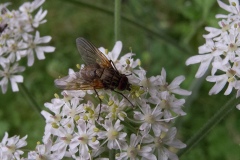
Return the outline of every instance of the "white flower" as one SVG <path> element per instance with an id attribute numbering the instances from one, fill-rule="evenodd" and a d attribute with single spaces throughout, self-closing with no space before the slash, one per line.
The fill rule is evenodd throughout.
<path id="1" fill-rule="evenodd" d="M 110 119 L 112 120 L 116 120 L 114 119 L 118 118 L 122 121 L 124 121 L 124 118 L 128 116 L 127 115 L 124 110 L 127 106 L 126 101 L 127 100 L 123 99 L 119 102 L 118 98 L 116 97 L 118 96 L 114 96 L 110 97 L 110 100 L 108 104 L 109 104 L 108 109 L 107 107 L 109 114 L 105 117 Z"/>
<path id="2" fill-rule="evenodd" d="M 170 129 L 169 129 L 167 133 L 162 132 L 160 136 L 152 137 L 150 136 L 146 137 L 146 141 L 155 143 L 150 145 L 155 152 L 153 153 L 157 153 L 154 155 L 157 155 L 157 159 L 162 160 L 169 160 L 167 159 L 174 160 L 178 160 L 178 156 L 167 149 L 169 147 L 179 148 L 177 149 L 185 148 L 186 146 L 185 144 L 178 140 L 177 140 L 175 136 L 176 136 L 177 131 L 175 127 L 174 127 Z"/>
<path id="3" fill-rule="evenodd" d="M 71 99 L 69 104 L 69 102 L 68 102 L 63 105 L 62 114 L 64 116 L 66 116 L 67 121 L 69 120 L 73 121 L 71 120 L 75 120 L 73 119 L 77 117 L 75 116 L 79 116 L 80 113 L 84 111 L 83 107 L 84 106 L 79 104 L 79 102 L 83 99 L 80 99 L 75 97 Z"/>
<path id="4" fill-rule="evenodd" d="M 83 159 L 89 159 L 90 157 L 90 152 L 89 154 L 90 147 L 93 149 L 97 149 L 101 146 L 99 146 L 99 142 L 96 138 L 96 132 L 94 132 L 94 130 L 95 126 L 90 124 L 87 125 L 86 122 L 83 121 L 79 123 L 77 127 L 78 131 L 79 132 L 75 134 L 70 144 L 70 149 L 74 151 L 79 151 L 79 155 L 81 155 Z"/>
<path id="5" fill-rule="evenodd" d="M 108 52 L 107 55 L 108 58 L 114 62 L 112 63 L 116 63 L 118 59 L 122 49 L 122 42 L 121 41 L 117 41 L 114 46 L 112 51 Z M 105 53 L 105 49 L 102 47 L 100 47 L 99 50 L 103 53 Z"/>
<path id="6" fill-rule="evenodd" d="M 27 136 L 24 137 L 20 139 L 20 137 L 19 136 L 15 136 L 8 138 L 8 133 L 5 133 L 5 135 L 0 145 L 0 159 L 20 159 L 20 157 L 24 152 L 21 150 L 19 149 L 27 145 L 26 138 L 27 140 Z"/>
<path id="7" fill-rule="evenodd" d="M 44 117 L 46 122 L 45 130 L 43 140 L 44 143 L 47 143 L 49 140 L 51 135 L 58 135 L 58 129 L 61 125 L 61 122 L 63 118 L 61 115 L 61 109 L 64 104 L 65 104 L 65 100 L 56 98 L 52 100 L 52 103 L 45 103 L 44 105 L 52 112 L 54 113 L 52 114 L 46 111 L 42 111 L 41 113 Z"/>
<path id="8" fill-rule="evenodd" d="M 155 96 L 159 91 L 158 89 L 161 82 L 161 77 L 159 76 L 151 76 L 149 79 L 146 75 L 146 71 L 142 69 L 140 70 L 135 71 L 135 73 L 137 76 L 139 80 L 138 82 L 135 82 L 135 84 L 138 84 L 144 88 L 142 89 L 146 89 L 144 90 L 148 92 L 153 96 Z"/>
<path id="9" fill-rule="evenodd" d="M 185 96 L 191 94 L 191 91 L 186 91 L 188 90 L 181 89 L 179 85 L 185 80 L 185 77 L 183 76 L 179 76 L 174 79 L 168 86 L 168 83 L 166 81 L 166 72 L 164 68 L 163 68 L 161 72 L 160 90 L 163 91 L 170 91 L 168 92 L 172 93 Z"/>
<path id="10" fill-rule="evenodd" d="M 134 54 L 130 53 L 128 53 L 123 56 L 119 58 L 120 52 L 121 54 L 122 47 L 122 43 L 121 41 L 117 41 L 114 46 L 112 51 L 106 53 L 106 49 L 102 47 L 99 48 L 100 51 L 105 54 L 108 58 L 108 59 L 112 61 L 114 65 L 120 73 L 124 73 L 127 74 L 132 73 L 128 71 L 130 71 L 139 65 L 139 63 L 140 63 L 138 59 L 135 61 L 131 58 Z"/>
<path id="11" fill-rule="evenodd" d="M 163 111 L 163 116 L 166 121 L 167 122 L 173 118 L 173 115 L 171 114 L 175 113 L 182 116 L 186 115 L 186 114 L 182 109 L 182 107 L 185 102 L 185 100 L 183 99 L 176 99 L 174 95 L 172 95 L 167 92 L 162 92 L 161 95 L 161 101 L 159 105 L 163 110 L 162 113 Z"/>
<path id="12" fill-rule="evenodd" d="M 48 21 L 47 20 L 43 20 L 43 18 L 47 15 L 47 11 L 46 10 L 44 11 L 43 12 L 42 7 L 37 13 L 34 18 L 33 23 L 33 27 L 37 28 L 39 25 L 44 23 Z"/>
<path id="13" fill-rule="evenodd" d="M 231 68 L 230 64 L 228 64 L 222 65 L 221 61 L 218 61 L 213 63 L 213 67 L 226 73 L 221 75 L 216 75 L 208 76 L 206 79 L 207 81 L 212 82 L 216 82 L 214 86 L 212 88 L 209 93 L 210 95 L 214 94 L 218 94 L 223 88 L 227 82 L 229 83 L 228 86 L 227 90 L 225 91 L 224 95 L 229 95 L 234 87 L 236 87 L 237 78 L 236 80 L 235 76 L 239 76 L 240 74 L 238 73 L 236 73 L 240 71 L 240 70 L 237 69 L 236 66 L 234 66 Z"/>
<path id="14" fill-rule="evenodd" d="M 139 129 L 142 130 L 144 135 L 149 133 L 151 129 L 152 129 L 155 135 L 159 135 L 162 130 L 167 131 L 167 129 L 164 125 L 162 118 L 163 114 L 161 111 L 161 109 L 158 105 L 153 109 L 147 104 L 142 104 L 141 111 L 142 112 L 136 111 L 134 111 L 134 118 L 137 120 L 141 121 L 142 123 Z"/>
<path id="15" fill-rule="evenodd" d="M 236 107 L 239 111 L 240 109 L 240 105 L 239 103 Z"/>
<path id="16" fill-rule="evenodd" d="M 237 32 L 235 33 L 231 33 L 227 35 L 222 36 L 223 40 L 223 42 L 218 44 L 219 46 L 218 48 L 224 51 L 225 52 L 225 56 L 222 63 L 223 63 L 223 65 L 228 63 L 229 62 L 234 62 L 234 61 L 236 54 L 240 52 L 240 49 L 238 49 L 238 46 L 240 46 L 240 41 L 238 39 L 238 34 Z"/>
<path id="17" fill-rule="evenodd" d="M 36 54 L 36 55 L 39 60 L 41 60 L 45 59 L 45 57 L 44 52 L 49 53 L 54 51 L 55 49 L 54 47 L 50 46 L 43 46 L 40 44 L 44 43 L 48 43 L 51 39 L 51 37 L 49 36 L 40 37 L 40 33 L 37 31 L 34 38 L 32 35 L 26 34 L 23 35 L 23 39 L 27 42 L 29 47 L 27 51 L 28 59 L 28 66 L 32 66 L 34 62 L 34 50 Z"/>
<path id="18" fill-rule="evenodd" d="M 52 146 L 51 149 L 58 159 L 62 159 L 64 156 L 68 154 L 67 152 L 67 148 L 69 145 L 73 137 L 73 130 L 72 128 L 64 127 L 66 128 L 60 127 L 59 126 L 58 132 L 57 139 Z"/>
<path id="19" fill-rule="evenodd" d="M 26 2 L 22 5 L 19 7 L 19 9 L 21 12 L 30 13 L 31 13 L 41 6 L 45 1 L 46 0 L 35 0 L 32 2 Z"/>
<path id="20" fill-rule="evenodd" d="M 44 159 L 48 159 L 61 160 L 58 157 L 58 155 L 52 153 L 51 150 L 52 146 L 52 142 L 50 139 L 47 143 L 43 144 L 37 144 L 36 149 L 35 147 L 35 151 L 32 151 L 28 152 L 28 158 L 27 160 L 33 159 L 37 160 L 40 159 L 38 160 Z"/>
<path id="21" fill-rule="evenodd" d="M 214 41 L 213 41 L 210 39 L 206 39 L 206 44 L 203 45 L 199 47 L 199 53 L 200 55 L 193 56 L 187 59 L 186 64 L 187 65 L 198 63 L 201 63 L 199 68 L 195 76 L 197 78 L 198 78 L 202 77 L 207 70 L 214 57 L 217 57 L 224 53 L 223 52 L 223 51 L 216 48 Z M 208 54 L 202 54 L 204 53 L 210 53 Z"/>
<path id="22" fill-rule="evenodd" d="M 119 157 L 116 157 L 117 160 L 125 160 L 132 159 L 137 160 L 141 159 L 150 160 L 157 160 L 156 156 L 152 153 L 152 148 L 149 146 L 141 146 L 140 141 L 141 143 L 141 139 L 142 140 L 140 136 L 136 136 L 135 134 L 132 134 L 130 138 L 130 143 L 126 150 L 122 152 L 121 152 Z"/>
<path id="23" fill-rule="evenodd" d="M 101 125 L 105 128 L 106 131 L 101 131 L 98 133 L 99 139 L 106 139 L 104 143 L 108 142 L 107 145 L 108 148 L 111 149 L 122 149 L 126 148 L 126 140 L 125 138 L 127 134 L 124 132 L 120 132 L 123 128 L 124 126 L 120 124 L 120 120 L 117 120 L 115 124 L 113 126 L 112 121 L 108 120 L 105 120 L 105 124 Z"/>
<path id="24" fill-rule="evenodd" d="M 120 72 L 125 74 L 130 75 L 135 72 L 135 68 L 140 65 L 140 61 L 139 59 L 135 60 L 131 57 L 135 55 L 136 54 L 131 53 L 128 53 L 126 54 L 119 59 L 120 60 L 116 62 L 116 65 L 119 67 L 117 67 L 120 71 Z"/>
<path id="25" fill-rule="evenodd" d="M 7 57 L 10 62 L 12 63 L 16 61 L 17 60 L 18 62 L 21 58 L 22 57 L 26 56 L 26 50 L 22 50 L 25 49 L 27 47 L 27 43 L 26 45 L 23 41 L 18 41 L 11 39 L 9 40 L 7 40 L 6 45 L 8 49 L 8 57 Z"/>
<path id="26" fill-rule="evenodd" d="M 15 92 L 19 91 L 19 89 L 17 83 L 22 83 L 23 81 L 23 76 L 19 75 L 17 75 L 25 70 L 25 67 L 20 66 L 19 67 L 17 63 L 12 66 L 11 67 L 9 63 L 5 64 L 5 66 L 3 70 L 0 70 L 0 78 L 2 78 L 2 81 L 1 79 L 0 83 L 2 90 L 3 93 L 6 93 L 9 79 L 11 83 L 11 85 L 13 92 Z"/>
<path id="27" fill-rule="evenodd" d="M 208 34 L 202 36 L 207 40 L 208 38 L 209 42 L 208 41 L 209 44 L 207 45 L 200 46 L 203 48 L 199 48 L 199 52 L 202 53 L 200 51 L 204 49 L 203 47 L 205 47 L 209 49 L 212 49 L 211 46 L 212 45 L 208 45 L 211 44 L 212 43 L 214 42 L 210 40 L 210 39 L 219 35 L 222 33 L 222 29 L 215 28 L 211 27 L 205 27 L 205 30 L 209 32 Z M 208 51 L 210 52 L 211 50 Z"/>
<path id="28" fill-rule="evenodd" d="M 227 5 L 222 2 L 219 0 L 217 0 L 218 3 L 220 7 L 231 13 L 235 14 L 239 14 L 239 1 L 237 0 L 229 0 L 230 5 Z"/>
<path id="29" fill-rule="evenodd" d="M 5 65 L 9 63 L 9 59 L 8 58 L 3 56 L 3 55 L 7 50 L 7 48 L 5 47 L 0 47 L 0 66 L 1 64 L 2 68 L 5 68 L 7 66 Z"/>

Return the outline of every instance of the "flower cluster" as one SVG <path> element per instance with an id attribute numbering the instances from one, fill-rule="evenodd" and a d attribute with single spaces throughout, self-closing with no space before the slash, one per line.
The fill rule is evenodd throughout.
<path id="1" fill-rule="evenodd" d="M 182 110 L 185 100 L 176 98 L 175 94 L 186 96 L 192 94 L 188 90 L 181 89 L 179 85 L 183 82 L 184 78 L 183 76 L 176 77 L 169 85 L 166 80 L 166 71 L 162 69 L 161 75 L 155 76 L 148 78 L 144 69 L 140 67 L 140 60 L 133 60 L 134 53 L 128 53 L 118 58 L 122 48 L 122 43 L 118 41 L 111 52 L 106 53 L 105 49 L 101 47 L 99 50 L 112 60 L 119 72 L 126 75 L 131 85 L 131 90 L 122 92 L 123 96 L 110 90 L 97 90 L 98 94 L 91 90 L 84 91 L 82 90 L 63 90 L 61 99 L 57 94 L 51 103 L 45 103 L 45 107 L 50 111 L 42 111 L 42 115 L 46 118 L 46 123 L 42 147 L 49 149 L 44 149 L 45 153 L 38 151 L 33 151 L 30 158 L 34 159 L 41 154 L 58 159 L 65 157 L 71 157 L 75 159 L 108 159 L 109 155 L 109 150 L 115 150 L 114 154 L 115 158 L 120 160 L 129 159 L 147 159 L 151 160 L 162 159 L 178 159 L 175 153 L 169 150 L 169 148 L 175 148 L 180 149 L 187 146 L 176 138 L 177 129 L 172 126 L 175 118 L 179 116 L 184 116 L 186 113 Z M 64 78 L 64 83 L 69 82 L 74 82 L 74 78 L 80 73 L 69 70 L 69 76 L 55 81 L 58 85 Z M 89 100 L 92 95 L 96 96 L 96 101 Z M 101 106 L 98 97 L 102 100 Z"/>
<path id="2" fill-rule="evenodd" d="M 240 61 L 240 48 L 239 50 L 240 42 L 240 17 L 239 12 L 240 14 L 239 0 L 229 0 L 230 5 L 225 4 L 219 0 L 217 1 L 219 6 L 230 13 L 226 15 L 220 14 L 216 15 L 216 18 L 220 18 L 219 24 L 219 28 L 208 27 L 204 28 L 210 33 L 202 36 L 207 40 L 205 44 L 199 47 L 199 55 L 194 56 L 189 58 L 186 62 L 187 65 L 193 64 L 200 63 L 200 66 L 196 74 L 196 78 L 202 77 L 207 70 L 211 64 L 212 66 L 211 71 L 211 75 L 207 76 L 206 80 L 210 82 L 214 82 L 216 84 L 212 88 L 209 93 L 210 95 L 214 94 L 218 94 L 224 87 L 227 83 L 228 87 L 224 93 L 224 95 L 229 95 L 233 89 L 237 89 L 237 97 L 240 97 L 240 69 L 239 65 Z"/>
<path id="3" fill-rule="evenodd" d="M 81 90 L 64 90 L 61 98 L 56 94 L 54 99 L 49 103 L 45 103 L 45 107 L 50 111 L 41 111 L 46 120 L 45 132 L 42 140 L 42 144 L 38 143 L 35 150 L 28 152 L 27 158 L 22 158 L 23 152 L 20 148 L 26 146 L 26 136 L 21 139 L 17 136 L 9 138 L 7 132 L 0 145 L 0 159 L 63 159 L 63 157 L 71 157 L 75 159 L 108 159 L 109 155 L 109 150 L 116 150 L 113 155 L 117 160 L 132 159 L 146 159 L 150 160 L 163 159 L 172 159 L 177 160 L 178 158 L 176 154 L 169 149 L 172 148 L 180 149 L 187 146 L 176 138 L 177 129 L 172 127 L 174 120 L 177 116 L 184 116 L 185 112 L 182 110 L 185 100 L 176 98 L 176 94 L 186 96 L 192 94 L 188 90 L 181 89 L 179 85 L 183 82 L 184 78 L 183 76 L 176 77 L 169 85 L 166 80 L 166 71 L 162 69 L 161 75 L 155 76 L 148 78 L 145 70 L 140 67 L 140 60 L 133 60 L 134 53 L 128 53 L 123 56 L 118 58 L 122 48 L 122 43 L 118 41 L 111 52 L 107 53 L 106 56 L 113 61 L 117 69 L 120 73 L 128 75 L 128 79 L 131 84 L 131 90 L 125 92 L 121 95 L 108 90 L 97 90 L 98 94 L 90 90 L 85 91 Z M 75 72 L 70 69 L 68 79 L 72 80 L 80 72 Z M 102 100 L 101 106 L 99 101 L 87 100 L 94 95 Z M 105 53 L 105 49 L 101 47 L 99 50 Z M 57 79 L 56 83 L 60 82 Z"/>
<path id="4" fill-rule="evenodd" d="M 27 145 L 26 138 L 28 137 L 26 136 L 20 139 L 20 137 L 18 136 L 8 137 L 8 133 L 5 133 L 5 135 L 2 140 L 0 144 L 0 159 L 20 159 L 20 157 L 24 152 L 21 150 L 19 149 Z"/>
<path id="5" fill-rule="evenodd" d="M 20 74 L 25 70 L 25 66 L 19 66 L 18 63 L 22 58 L 27 57 L 27 65 L 32 66 L 34 62 L 34 53 L 39 60 L 45 59 L 44 53 L 53 52 L 55 49 L 55 47 L 41 45 L 47 43 L 51 40 L 51 37 L 49 36 L 40 37 L 40 33 L 37 29 L 39 25 L 44 23 L 47 21 L 43 18 L 46 16 L 47 12 L 42 10 L 41 6 L 46 0 L 35 0 L 31 2 L 26 2 L 20 6 L 18 10 L 13 10 L 11 11 L 6 8 L 10 3 L 0 4 L 0 68 L 0 82 L 1 88 L 3 93 L 6 93 L 9 81 L 11 82 L 12 90 L 15 92 L 19 90 L 17 83 L 23 83 L 23 76 Z"/>

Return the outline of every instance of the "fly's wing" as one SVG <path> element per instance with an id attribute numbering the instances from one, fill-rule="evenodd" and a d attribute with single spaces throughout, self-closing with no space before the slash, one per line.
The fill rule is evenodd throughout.
<path id="1" fill-rule="evenodd" d="M 2 32 L 7 28 L 8 24 L 0 23 L 0 36 Z M 1 11 L 0 15 L 1 14 L 3 15 L 7 13 L 7 9 L 6 8 L 2 8 Z"/>
<path id="2" fill-rule="evenodd" d="M 112 67 L 111 63 L 110 62 L 104 54 L 95 47 L 92 43 L 81 37 L 80 37 L 76 39 L 76 41 L 77 47 L 82 59 L 86 65 L 90 65 L 97 64 L 101 66 L 103 68 L 107 68 Z"/>
<path id="3" fill-rule="evenodd" d="M 59 79 L 56 79 L 54 82 L 56 87 L 57 87 L 64 90 L 87 90 L 100 89 L 104 88 L 104 87 L 100 79 L 94 79 L 94 80 L 90 82 L 85 80 L 80 76 L 79 72 L 75 72 L 75 73 L 64 77 Z"/>

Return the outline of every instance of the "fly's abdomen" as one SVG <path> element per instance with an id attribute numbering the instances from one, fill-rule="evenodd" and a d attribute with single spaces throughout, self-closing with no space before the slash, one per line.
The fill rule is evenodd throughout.
<path id="1" fill-rule="evenodd" d="M 100 77 L 100 78 L 102 82 L 105 87 L 105 89 L 114 89 L 118 87 L 119 82 L 121 78 L 120 74 L 115 70 L 112 68 L 105 68 Z"/>

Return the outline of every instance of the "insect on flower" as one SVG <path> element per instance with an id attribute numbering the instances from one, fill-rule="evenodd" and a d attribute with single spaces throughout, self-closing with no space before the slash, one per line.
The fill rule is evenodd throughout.
<path id="1" fill-rule="evenodd" d="M 79 72 L 75 72 L 75 74 L 71 75 L 55 80 L 55 84 L 58 88 L 66 90 L 94 90 L 100 102 L 100 109 L 98 119 L 101 112 L 102 101 L 100 98 L 96 89 L 109 89 L 121 95 L 133 106 L 133 105 L 120 91 L 129 90 L 130 92 L 130 84 L 128 80 L 127 75 L 120 73 L 116 68 L 112 60 L 110 60 L 90 42 L 85 39 L 80 37 L 76 39 L 77 48 L 85 65 Z"/>

